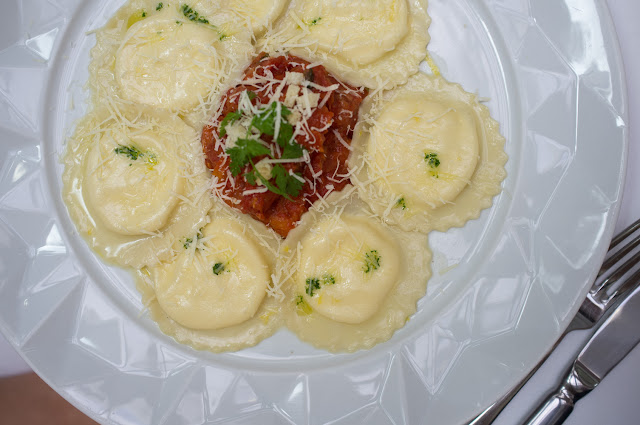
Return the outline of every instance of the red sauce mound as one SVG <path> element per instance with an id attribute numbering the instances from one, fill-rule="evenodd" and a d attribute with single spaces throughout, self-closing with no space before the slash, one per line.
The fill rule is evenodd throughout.
<path id="1" fill-rule="evenodd" d="M 358 109 L 367 93 L 366 89 L 352 87 L 337 80 L 322 66 L 309 67 L 309 63 L 297 57 L 288 55 L 271 58 L 263 53 L 257 57 L 245 72 L 242 82 L 228 91 L 223 97 L 217 113 L 203 130 L 201 140 L 207 164 L 218 184 L 213 191 L 229 205 L 273 228 L 281 236 L 285 237 L 314 202 L 334 191 L 341 191 L 349 181 L 347 163 L 353 131 L 358 118 Z M 295 124 L 294 141 L 306 149 L 304 159 L 280 164 L 288 171 L 301 174 L 304 184 L 298 196 L 288 198 L 272 192 L 254 193 L 260 186 L 251 185 L 242 174 L 233 177 L 229 168 L 230 160 L 225 144 L 228 134 L 220 137 L 220 125 L 228 114 L 238 111 L 242 95 L 246 91 L 252 92 L 251 104 L 257 107 L 266 107 L 276 99 L 284 103 L 290 84 L 319 94 L 317 105 L 305 106 L 302 99 L 298 108 L 305 113 L 305 118 Z M 263 135 L 259 138 L 268 144 L 274 144 L 273 136 Z M 243 171 L 249 171 L 251 166 L 247 165 Z M 301 73 L 305 80 L 299 82 Z"/>

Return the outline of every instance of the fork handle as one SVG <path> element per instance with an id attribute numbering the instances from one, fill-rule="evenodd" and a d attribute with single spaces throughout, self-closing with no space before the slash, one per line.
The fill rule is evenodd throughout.
<path id="1" fill-rule="evenodd" d="M 528 425 L 555 425 L 562 424 L 571 413 L 576 402 L 591 391 L 597 384 L 590 376 L 584 376 L 580 369 L 574 366 L 558 390 L 547 399 L 534 413 L 525 423 Z"/>

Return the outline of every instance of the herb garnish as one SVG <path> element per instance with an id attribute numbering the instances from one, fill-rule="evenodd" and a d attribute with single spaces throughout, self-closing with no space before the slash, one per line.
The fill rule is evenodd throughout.
<path id="1" fill-rule="evenodd" d="M 126 156 L 130 159 L 134 161 L 138 159 L 140 157 L 145 155 L 140 151 L 140 150 L 133 146 L 129 146 L 119 145 L 114 149 L 114 153 Z"/>
<path id="2" fill-rule="evenodd" d="M 273 102 L 253 116 L 247 130 L 247 138 L 239 138 L 233 147 L 226 149 L 226 153 L 230 156 L 230 163 L 229 168 L 233 176 L 238 176 L 247 165 L 251 164 L 251 169 L 243 175 L 251 186 L 255 186 L 259 181 L 270 191 L 289 199 L 298 196 L 305 182 L 300 173 L 291 173 L 281 164 L 274 165 L 271 171 L 271 176 L 265 177 L 257 171 L 253 159 L 265 155 L 272 159 L 276 159 L 269 148 L 259 141 L 249 137 L 253 128 L 258 132 L 258 137 L 264 135 L 273 136 L 276 142 L 282 149 L 280 159 L 293 159 L 301 157 L 304 151 L 302 146 L 293 140 L 293 126 L 285 119 L 292 114 L 290 110 L 279 102 Z M 219 132 L 220 137 L 227 135 L 227 127 L 243 117 L 243 111 L 235 111 L 227 114 L 221 122 Z M 247 90 L 247 95 L 251 101 L 256 97 L 255 93 Z M 275 182 L 271 182 L 272 178 Z"/>
<path id="3" fill-rule="evenodd" d="M 314 26 L 318 24 L 321 21 L 322 17 L 318 17 L 313 19 L 306 24 L 309 26 Z"/>
<path id="4" fill-rule="evenodd" d="M 231 162 L 229 167 L 233 176 L 239 175 L 245 166 L 250 163 L 253 165 L 251 161 L 254 157 L 270 154 L 270 149 L 253 139 L 238 139 L 235 146 L 226 150 L 226 152 L 230 157 Z"/>
<path id="5" fill-rule="evenodd" d="M 381 258 L 378 254 L 377 250 L 371 250 L 365 254 L 363 270 L 366 273 L 376 270 L 380 267 Z"/>
<path id="6" fill-rule="evenodd" d="M 296 301 L 297 313 L 301 315 L 307 315 L 312 313 L 312 309 L 309 305 L 304 299 L 303 295 L 298 295 L 296 299 Z"/>
<path id="7" fill-rule="evenodd" d="M 184 249 L 188 249 L 193 242 L 193 238 L 185 238 L 185 242 L 183 244 Z M 200 228 L 197 234 L 196 235 L 197 240 L 199 240 L 203 238 L 204 237 L 202 233 L 203 228 Z"/>
<path id="8" fill-rule="evenodd" d="M 437 153 L 426 153 L 424 159 L 431 168 L 438 168 L 440 164 L 440 161 Z"/>
<path id="9" fill-rule="evenodd" d="M 241 111 L 234 111 L 236 112 L 231 112 L 226 115 L 222 121 L 220 125 L 219 133 L 220 137 L 224 137 L 227 134 L 226 129 L 227 126 L 232 124 L 243 116 Z"/>
<path id="10" fill-rule="evenodd" d="M 214 265 L 212 269 L 213 269 L 213 273 L 216 275 L 219 275 L 226 270 L 224 264 L 219 262 Z"/>
<path id="11" fill-rule="evenodd" d="M 305 282 L 305 292 L 312 298 L 316 290 L 320 290 L 321 284 L 326 285 L 332 285 L 336 283 L 335 277 L 329 274 L 327 274 L 321 279 L 314 277 L 307 278 Z"/>
<path id="12" fill-rule="evenodd" d="M 404 197 L 401 198 L 397 200 L 399 201 L 396 202 L 396 206 L 402 209 L 402 210 L 406 210 L 407 208 L 406 202 Z"/>
<path id="13" fill-rule="evenodd" d="M 205 24 L 209 24 L 209 20 L 203 17 L 196 11 L 186 4 L 182 4 L 181 9 L 184 16 L 188 19 L 194 22 Z"/>
<path id="14" fill-rule="evenodd" d="M 428 166 L 431 168 L 430 173 L 433 177 L 438 178 L 439 178 L 439 175 L 437 169 L 440 165 L 440 161 L 437 153 L 425 153 L 425 157 L 424 159 L 426 163 L 427 161 Z"/>
<path id="15" fill-rule="evenodd" d="M 143 152 L 134 146 L 125 146 L 120 144 L 114 149 L 114 153 L 128 157 L 130 160 L 135 161 L 139 158 L 145 157 L 148 164 L 150 164 L 150 170 L 158 163 L 157 157 L 153 153 L 149 152 Z M 133 164 L 129 164 L 130 166 Z"/>
<path id="16" fill-rule="evenodd" d="M 156 11 L 160 11 L 163 7 L 163 5 L 164 7 L 163 2 L 159 2 L 156 7 Z"/>

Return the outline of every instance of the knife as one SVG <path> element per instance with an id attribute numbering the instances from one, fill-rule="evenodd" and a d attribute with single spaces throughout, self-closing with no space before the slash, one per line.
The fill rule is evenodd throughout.
<path id="1" fill-rule="evenodd" d="M 546 425 L 561 424 L 569 415 L 572 411 L 575 403 L 595 388 L 608 373 L 640 342 L 640 288 L 636 288 L 598 329 L 577 357 L 569 373 L 560 386 L 534 413 L 525 423 L 529 425 Z"/>

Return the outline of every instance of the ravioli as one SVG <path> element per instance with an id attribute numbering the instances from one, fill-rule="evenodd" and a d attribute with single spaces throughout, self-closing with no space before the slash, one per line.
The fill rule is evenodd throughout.
<path id="1" fill-rule="evenodd" d="M 155 232 L 165 226 L 171 213 L 184 193 L 186 183 L 178 168 L 177 154 L 170 138 L 159 138 L 157 132 L 149 130 L 139 134 L 135 134 L 115 128 L 104 133 L 100 140 L 89 148 L 84 171 L 84 194 L 88 204 L 99 220 L 112 232 L 124 235 L 143 235 Z"/>
<path id="2" fill-rule="evenodd" d="M 209 112 L 209 106 L 218 94 L 222 84 L 248 64 L 254 51 L 251 41 L 252 33 L 233 21 L 239 19 L 225 9 L 209 7 L 210 16 L 206 18 L 185 2 L 160 2 L 149 0 L 133 0 L 118 11 L 105 27 L 98 32 L 96 47 L 92 50 L 91 79 L 95 86 L 96 102 L 108 97 L 131 103 L 176 111 L 186 114 L 199 110 L 201 119 L 205 118 Z"/>
<path id="3" fill-rule="evenodd" d="M 390 338 L 394 331 L 403 326 L 416 309 L 416 302 L 425 294 L 427 281 L 431 273 L 429 267 L 431 256 L 425 235 L 397 230 L 387 226 L 374 217 L 363 202 L 359 201 L 353 188 L 348 188 L 345 192 L 330 194 L 325 203 L 319 202 L 304 216 L 299 227 L 293 230 L 284 242 L 282 250 L 289 252 L 285 266 L 294 270 L 285 291 L 289 301 L 286 325 L 302 339 L 317 347 L 333 351 L 354 351 L 368 348 Z"/>
<path id="4" fill-rule="evenodd" d="M 221 205 L 217 205 L 212 211 L 209 223 L 197 233 L 181 239 L 174 258 L 157 267 L 145 269 L 138 272 L 138 287 L 153 318 L 164 332 L 195 348 L 219 351 L 235 350 L 254 345 L 276 331 L 282 324 L 278 297 L 267 295 L 272 287 L 271 275 L 275 266 L 278 237 L 261 223 L 239 214 Z"/>
<path id="5" fill-rule="evenodd" d="M 274 51 L 289 49 L 294 54 L 312 62 L 321 61 L 323 65 L 342 80 L 356 86 L 363 86 L 374 89 L 391 88 L 407 81 L 408 77 L 418 71 L 419 63 L 426 57 L 426 47 L 429 41 L 428 29 L 430 21 L 426 11 L 427 0 L 384 0 L 373 2 L 365 0 L 293 0 L 280 23 L 275 27 L 271 34 L 267 33 L 262 47 Z"/>
<path id="6" fill-rule="evenodd" d="M 357 187 L 361 198 L 388 223 L 397 225 L 403 229 L 427 232 L 434 230 L 445 231 L 451 227 L 458 227 L 479 216 L 480 212 L 491 205 L 493 197 L 501 191 L 501 184 L 506 175 L 504 168 L 507 158 L 504 152 L 504 138 L 499 134 L 498 125 L 490 116 L 487 108 L 479 103 L 476 96 L 465 92 L 459 85 L 449 83 L 441 77 L 430 76 L 420 73 L 410 79 L 406 85 L 366 100 L 361 109 L 362 118 L 354 133 L 350 167 L 353 173 L 352 180 Z"/>
<path id="7" fill-rule="evenodd" d="M 197 0 L 189 3 L 194 10 L 198 10 L 200 14 L 209 19 L 213 17 L 222 10 L 230 16 L 225 24 L 227 28 L 225 31 L 233 33 L 241 30 L 238 26 L 243 26 L 249 29 L 252 34 L 259 35 L 276 20 L 280 16 L 290 0 Z"/>
<path id="8" fill-rule="evenodd" d="M 136 267 L 156 264 L 172 255 L 172 245 L 176 239 L 201 227 L 211 203 L 208 193 L 208 172 L 204 166 L 197 133 L 175 116 L 160 111 L 121 111 L 128 124 L 123 123 L 109 109 L 99 108 L 81 122 L 68 146 L 63 177 L 65 202 L 81 233 L 86 237 L 93 248 L 107 259 L 121 265 Z"/>
<path id="9" fill-rule="evenodd" d="M 171 262 L 155 269 L 154 275 L 156 294 L 159 304 L 170 317 L 182 325 L 194 329 L 217 329 L 239 324 L 253 317 L 265 295 L 269 281 L 270 271 L 262 254 L 255 243 L 244 233 L 244 229 L 237 222 L 222 218 L 214 218 L 201 232 L 197 237 L 202 237 L 203 241 L 192 241 L 193 248 L 185 242 L 183 251 Z"/>

